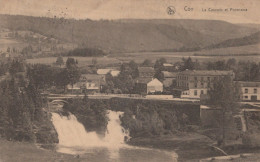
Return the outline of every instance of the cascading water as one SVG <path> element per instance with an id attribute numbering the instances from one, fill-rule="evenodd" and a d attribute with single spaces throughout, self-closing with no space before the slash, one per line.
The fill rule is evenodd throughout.
<path id="1" fill-rule="evenodd" d="M 126 137 L 129 138 L 128 132 L 120 125 L 120 116 L 123 115 L 123 112 L 115 112 L 110 110 L 108 114 L 109 121 L 107 127 L 107 131 L 104 140 L 107 144 L 112 145 L 115 147 L 119 147 L 123 145 L 125 145 L 124 144 Z"/>
<path id="2" fill-rule="evenodd" d="M 123 146 L 124 144 L 124 140 L 127 135 L 128 138 L 128 135 L 125 130 L 121 127 L 120 122 L 119 116 L 124 114 L 121 112 L 108 111 L 108 117 L 109 119 L 107 127 L 107 131 L 104 138 L 103 139 L 99 137 L 96 133 L 97 132 L 86 132 L 85 128 L 84 127 L 81 123 L 77 121 L 77 119 L 74 115 L 70 113 L 69 116 L 60 116 L 60 115 L 56 113 L 52 113 L 52 120 L 55 128 L 58 134 L 59 142 L 59 147 L 58 151 L 66 153 L 73 153 L 76 151 L 69 151 L 68 152 L 69 148 L 73 148 L 100 147 L 112 147 L 116 149 Z"/>
<path id="3" fill-rule="evenodd" d="M 129 138 L 129 136 L 126 130 L 124 130 L 120 124 L 120 120 L 119 116 L 124 114 L 122 112 L 108 111 L 108 117 L 109 119 L 107 127 L 107 131 L 104 138 L 100 138 L 95 132 L 87 132 L 84 127 L 77 119 L 73 114 L 69 114 L 69 116 L 62 116 L 56 113 L 52 113 L 52 121 L 56 130 L 58 134 L 59 142 L 57 151 L 59 152 L 71 154 L 80 154 L 87 157 L 88 161 L 152 161 L 175 161 L 177 156 L 175 153 L 164 152 L 159 150 L 149 149 L 137 147 L 129 146 L 124 143 L 126 137 Z"/>

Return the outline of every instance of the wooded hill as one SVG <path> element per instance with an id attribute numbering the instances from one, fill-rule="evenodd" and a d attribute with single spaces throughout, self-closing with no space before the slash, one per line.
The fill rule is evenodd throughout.
<path id="1" fill-rule="evenodd" d="M 257 32 L 256 28 L 237 25 L 222 21 L 214 20 L 192 20 L 166 19 L 144 20 L 138 19 L 110 20 L 112 21 L 105 20 L 93 21 L 88 19 L 86 20 L 81 20 L 58 18 L 32 17 L 28 16 L 22 16 L 0 15 L 0 27 L 4 27 L 13 30 L 29 30 L 49 37 L 54 38 L 68 42 L 75 43 L 82 47 L 95 48 L 115 52 L 126 52 L 149 51 L 186 48 L 193 48 L 204 47 L 219 43 L 228 39 L 239 38 Z"/>
<path id="2" fill-rule="evenodd" d="M 251 34 L 251 35 L 240 38 L 229 39 L 220 43 L 217 44 L 209 47 L 210 48 L 219 48 L 234 47 L 250 45 L 252 45 L 260 43 L 260 32 L 258 32 Z"/>

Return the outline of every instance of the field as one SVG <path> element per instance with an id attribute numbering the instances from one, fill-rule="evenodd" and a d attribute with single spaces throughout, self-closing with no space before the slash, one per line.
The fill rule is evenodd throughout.
<path id="1" fill-rule="evenodd" d="M 6 51 L 8 47 L 12 48 L 15 47 L 15 48 L 20 50 L 28 44 L 21 42 L 20 42 L 13 39 L 7 38 L 0 38 L 0 51 L 6 52 Z"/>
<path id="2" fill-rule="evenodd" d="M 116 59 L 123 61 L 121 62 L 133 60 L 138 63 L 140 63 L 144 61 L 145 59 L 149 59 L 154 62 L 157 59 L 162 57 L 166 58 L 167 62 L 172 63 L 174 63 L 182 60 L 183 56 L 185 58 L 190 57 L 194 60 L 198 60 L 200 62 L 214 61 L 221 60 L 227 60 L 231 58 L 234 58 L 239 61 L 251 61 L 260 62 L 260 56 L 245 55 L 243 56 L 212 56 L 206 55 L 198 56 L 194 56 L 195 53 L 200 53 L 198 52 L 144 52 L 140 53 L 127 53 L 113 54 L 109 56 Z M 210 52 L 209 50 L 207 51 L 201 51 L 204 52 L 200 54 L 206 54 Z M 236 54 L 241 54 L 239 53 L 238 53 Z"/>
<path id="3" fill-rule="evenodd" d="M 56 62 L 57 57 L 46 57 L 42 58 L 39 58 L 27 59 L 27 63 L 36 64 L 40 63 L 43 64 L 51 65 Z M 116 59 L 117 58 L 103 57 L 97 57 L 97 64 L 102 65 L 106 65 L 111 64 L 120 63 L 120 60 Z M 72 57 L 75 58 L 78 62 L 78 66 L 80 67 L 93 64 L 92 63 L 92 61 L 93 57 Z M 65 63 L 68 57 L 62 57 Z"/>
<path id="4" fill-rule="evenodd" d="M 137 52 L 133 53 L 124 53 L 110 54 L 109 56 L 103 57 L 96 57 L 98 65 L 103 66 L 125 62 L 129 62 L 129 61 L 133 60 L 138 63 L 142 63 L 145 59 L 150 59 L 153 63 L 157 59 L 162 57 L 166 58 L 167 62 L 172 63 L 178 62 L 182 60 L 183 56 L 185 58 L 190 57 L 194 60 L 198 60 L 200 62 L 214 61 L 221 60 L 227 60 L 231 58 L 235 58 L 238 61 L 251 61 L 260 62 L 260 56 L 251 56 L 253 55 L 243 56 L 194 56 L 194 52 Z M 39 58 L 27 59 L 27 62 L 30 63 L 34 64 L 39 63 L 51 65 L 51 64 L 55 63 L 57 57 L 45 57 L 43 58 Z M 86 66 L 87 65 L 91 65 L 93 57 L 72 57 L 76 59 L 77 59 L 80 67 Z M 67 57 L 63 57 L 64 61 L 64 63 L 67 59 Z M 205 50 L 204 53 L 206 53 Z"/>

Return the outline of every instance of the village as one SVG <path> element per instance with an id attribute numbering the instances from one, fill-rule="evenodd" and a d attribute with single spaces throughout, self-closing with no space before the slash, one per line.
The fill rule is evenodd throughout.
<path id="1" fill-rule="evenodd" d="M 207 98 L 208 92 L 213 85 L 214 81 L 226 77 L 230 77 L 232 81 L 240 87 L 240 99 L 244 102 L 260 102 L 260 82 L 252 81 L 243 81 L 235 80 L 235 73 L 231 70 L 192 70 L 186 69 L 181 71 L 181 64 L 162 63 L 156 68 L 152 67 L 150 61 L 145 59 L 144 63 L 139 66 L 132 62 L 135 73 L 134 79 L 130 78 L 132 82 L 131 89 L 128 93 L 124 93 L 118 88 L 118 85 L 109 86 L 113 80 L 113 78 L 117 78 L 121 72 L 119 67 L 100 68 L 90 74 L 81 74 L 77 82 L 72 85 L 68 84 L 66 87 L 66 94 L 74 94 L 81 95 L 86 94 L 91 95 L 104 94 L 109 95 L 116 94 L 131 97 L 131 96 L 154 99 L 180 99 L 186 101 L 190 99 L 192 101 L 196 100 L 199 101 Z M 147 66 L 146 62 L 149 62 Z"/>

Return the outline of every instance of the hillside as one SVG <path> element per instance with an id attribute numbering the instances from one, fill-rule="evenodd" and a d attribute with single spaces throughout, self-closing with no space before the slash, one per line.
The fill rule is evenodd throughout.
<path id="1" fill-rule="evenodd" d="M 77 44 L 80 46 L 102 49 L 106 51 L 117 52 L 126 52 L 149 51 L 168 49 L 178 49 L 182 47 L 190 48 L 203 47 L 218 43 L 228 39 L 237 38 L 254 33 L 256 29 L 233 24 L 222 21 L 204 20 L 148 20 L 113 20 L 109 21 L 107 20 L 93 21 L 88 19 L 86 20 L 80 20 L 57 18 L 48 18 L 38 17 L 20 16 L 0 15 L 0 27 L 4 27 L 13 30 L 29 30 L 42 35 L 71 43 Z"/>
<path id="2" fill-rule="evenodd" d="M 259 44 L 260 42 L 260 31 L 255 33 L 254 33 L 248 36 L 242 37 L 241 38 L 229 39 L 217 44 L 210 46 L 208 47 L 211 48 L 219 48 L 234 47 L 245 46 Z"/>

